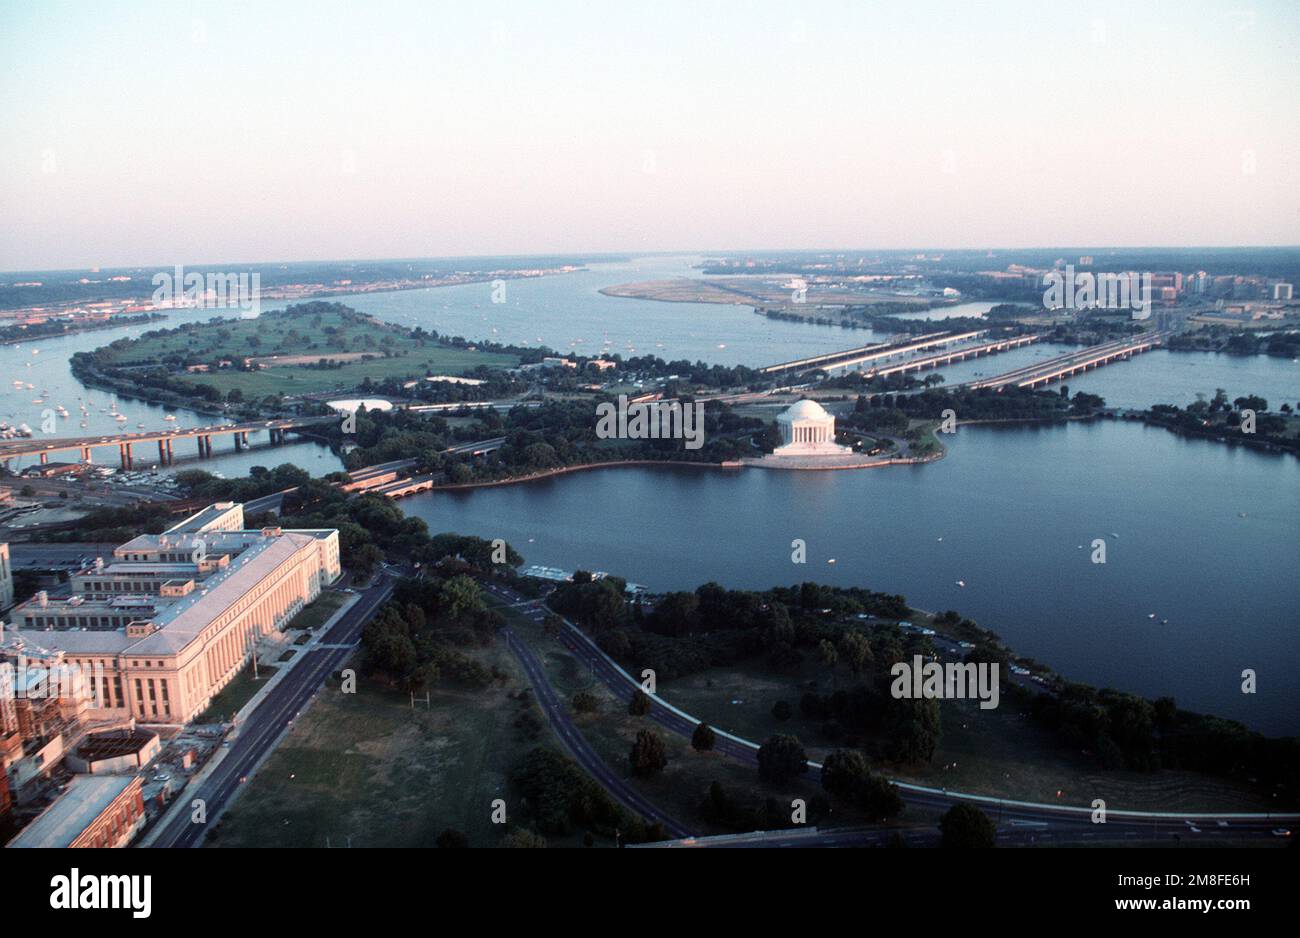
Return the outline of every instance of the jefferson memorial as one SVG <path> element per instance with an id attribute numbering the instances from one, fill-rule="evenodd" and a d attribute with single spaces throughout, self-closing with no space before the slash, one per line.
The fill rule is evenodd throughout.
<path id="1" fill-rule="evenodd" d="M 853 453 L 851 448 L 835 444 L 835 417 L 814 401 L 805 399 L 797 402 L 777 416 L 777 423 L 782 436 L 783 444 L 775 449 L 771 455 L 779 457 L 840 456 Z"/>

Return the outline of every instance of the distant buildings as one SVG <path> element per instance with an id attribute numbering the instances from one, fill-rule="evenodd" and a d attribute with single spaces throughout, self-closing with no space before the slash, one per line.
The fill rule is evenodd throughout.
<path id="1" fill-rule="evenodd" d="M 84 675 L 91 720 L 135 718 L 143 723 L 181 725 L 198 715 L 247 663 L 260 637 L 282 626 L 341 574 L 337 530 L 243 529 L 243 505 L 218 502 L 158 535 L 142 535 L 117 547 L 109 563 L 101 559 L 71 576 L 72 596 L 54 599 L 43 592 L 14 608 L 14 627 L 5 630 L 3 652 L 15 665 L 39 658 Z"/>

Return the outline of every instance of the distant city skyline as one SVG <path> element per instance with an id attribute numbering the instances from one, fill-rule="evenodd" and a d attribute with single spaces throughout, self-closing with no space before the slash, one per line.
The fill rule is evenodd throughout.
<path id="1" fill-rule="evenodd" d="M 953 2 L 879 9 L 851 3 L 762 3 L 721 9 L 673 3 L 650 10 L 593 8 L 579 3 L 449 5 L 377 2 L 361 11 L 292 4 L 257 10 L 218 3 L 89 5 L 12 2 L 0 14 L 0 121 L 0 271 L 428 257 L 786 250 L 1013 249 L 1056 245 L 1198 247 L 1300 244 L 1300 72 L 1292 61 L 1300 30 L 1300 8 L 1292 3 L 1071 4 L 1046 17 L 1040 4 L 1014 1 L 977 9 Z"/>

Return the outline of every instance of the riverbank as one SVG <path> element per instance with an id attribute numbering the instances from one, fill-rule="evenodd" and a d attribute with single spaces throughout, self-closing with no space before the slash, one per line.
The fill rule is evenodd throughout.
<path id="1" fill-rule="evenodd" d="M 732 470 L 741 468 L 740 464 L 705 462 L 694 462 L 674 460 L 615 460 L 607 462 L 586 463 L 550 469 L 535 473 L 501 479 L 477 482 L 436 485 L 431 487 L 429 491 L 449 491 L 496 487 L 519 484 L 572 473 L 604 468 L 653 467 L 688 467 Z"/>
<path id="2" fill-rule="evenodd" d="M 15 326 L 7 326 L 0 328 L 0 345 L 17 345 L 50 339 L 57 339 L 84 333 L 126 327 L 164 320 L 168 318 L 163 314 L 151 313 L 136 316 L 120 317 L 106 321 L 72 325 L 68 328 L 57 331 L 36 331 Z"/>

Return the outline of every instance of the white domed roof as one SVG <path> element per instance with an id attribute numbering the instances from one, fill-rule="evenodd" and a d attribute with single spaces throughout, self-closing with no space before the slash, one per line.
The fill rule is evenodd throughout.
<path id="1" fill-rule="evenodd" d="M 805 399 L 797 402 L 779 415 L 777 420 L 788 421 L 821 420 L 834 419 L 821 405 L 812 400 Z"/>

